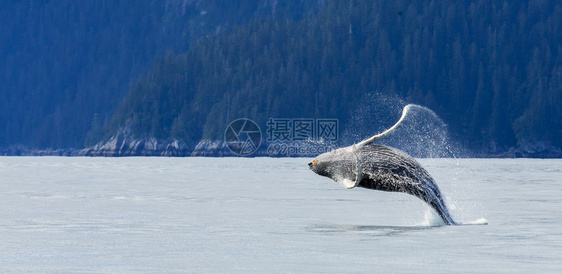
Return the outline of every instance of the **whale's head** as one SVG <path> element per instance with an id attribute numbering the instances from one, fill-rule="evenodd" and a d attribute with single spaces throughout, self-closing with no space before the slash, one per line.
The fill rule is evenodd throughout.
<path id="1" fill-rule="evenodd" d="M 359 183 L 361 176 L 360 168 L 354 146 L 349 146 L 319 155 L 317 158 L 308 163 L 310 169 L 317 174 L 323 176 L 330 178 L 348 188 L 353 188 Z"/>

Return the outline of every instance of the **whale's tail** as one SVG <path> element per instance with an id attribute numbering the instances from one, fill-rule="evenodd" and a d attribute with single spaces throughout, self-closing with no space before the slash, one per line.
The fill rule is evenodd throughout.
<path id="1" fill-rule="evenodd" d="M 440 194 L 439 189 L 433 189 L 427 192 L 433 197 L 429 198 L 423 197 L 422 199 L 436 211 L 446 225 L 488 225 L 488 221 L 484 218 L 481 218 L 475 221 L 469 222 L 464 222 L 462 223 L 454 221 L 449 212 Z M 433 186 L 436 188 L 438 187 L 434 184 L 428 184 L 430 187 Z"/>
<path id="2" fill-rule="evenodd" d="M 425 202 L 431 206 L 438 214 L 446 225 L 459 225 L 459 223 L 455 222 L 451 216 L 442 198 L 438 189 L 435 190 L 430 190 L 428 194 L 429 195 L 434 196 L 432 197 L 428 197 L 428 199 L 424 197 Z M 435 186 L 436 187 L 437 186 L 433 184 L 433 186 Z"/>
<path id="3" fill-rule="evenodd" d="M 409 175 L 414 178 L 415 178 L 418 183 L 415 187 L 407 189 L 406 192 L 419 198 L 430 206 L 441 218 L 446 225 L 459 225 L 459 223 L 455 222 L 451 216 L 442 196 L 441 192 L 434 180 L 427 171 L 420 166 L 419 166 Z"/>

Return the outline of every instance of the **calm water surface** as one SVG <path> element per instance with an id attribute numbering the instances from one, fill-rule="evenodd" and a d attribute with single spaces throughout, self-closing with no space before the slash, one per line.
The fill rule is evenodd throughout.
<path id="1" fill-rule="evenodd" d="M 265 272 L 463 272 L 562 272 L 562 160 L 500 159 L 420 159 L 421 163 L 434 177 L 445 196 L 452 215 L 457 221 L 469 223 L 485 218 L 489 225 L 441 226 L 429 208 L 413 196 L 362 189 L 347 190 L 329 179 L 321 177 L 308 170 L 307 163 L 310 159 L 232 158 L 74 158 L 52 157 L 0 157 L 0 272 Z"/>

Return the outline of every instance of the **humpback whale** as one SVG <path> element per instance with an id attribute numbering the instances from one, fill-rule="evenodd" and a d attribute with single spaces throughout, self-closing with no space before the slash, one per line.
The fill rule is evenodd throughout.
<path id="1" fill-rule="evenodd" d="M 359 187 L 383 191 L 400 192 L 414 195 L 432 207 L 447 225 L 457 225 L 450 215 L 437 185 L 429 173 L 413 158 L 404 152 L 392 147 L 372 144 L 377 140 L 386 136 L 396 129 L 404 119 L 408 111 L 413 105 L 404 106 L 402 115 L 396 124 L 382 133 L 367 139 L 359 143 L 322 154 L 308 164 L 311 170 L 319 175 L 331 178 L 349 189 Z"/>

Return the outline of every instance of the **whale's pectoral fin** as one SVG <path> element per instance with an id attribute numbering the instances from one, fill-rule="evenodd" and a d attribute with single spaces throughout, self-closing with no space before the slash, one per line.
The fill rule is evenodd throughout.
<path id="1" fill-rule="evenodd" d="M 361 166 L 356 153 L 355 147 L 356 146 L 352 147 L 352 151 L 354 158 L 355 162 L 355 166 L 353 167 L 353 171 L 346 175 L 350 178 L 348 178 L 341 176 L 334 176 L 334 178 L 333 179 L 348 189 L 351 189 L 357 186 L 363 178 L 363 176 Z M 354 175 L 355 175 L 354 178 L 350 176 Z"/>
<path id="2" fill-rule="evenodd" d="M 364 140 L 356 145 L 358 148 L 362 147 L 362 146 L 370 144 L 386 136 L 395 130 L 404 119 L 407 113 L 411 106 L 414 106 L 411 104 L 404 106 L 402 114 L 400 118 L 396 124 L 382 133 L 376 135 Z"/>
<path id="3" fill-rule="evenodd" d="M 351 189 L 355 187 L 356 185 L 355 181 L 353 181 L 348 179 L 344 179 L 340 181 L 340 185 L 341 184 L 348 189 Z"/>

